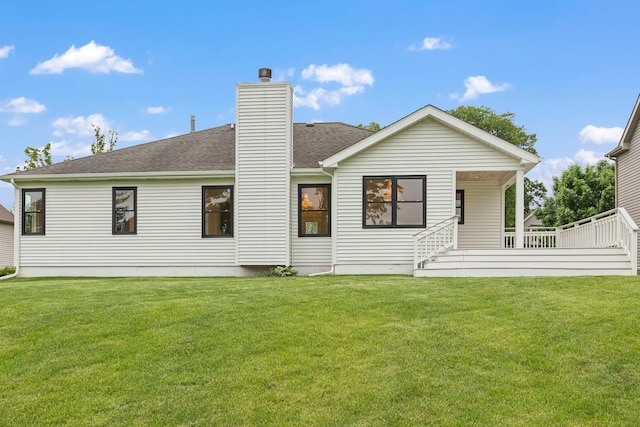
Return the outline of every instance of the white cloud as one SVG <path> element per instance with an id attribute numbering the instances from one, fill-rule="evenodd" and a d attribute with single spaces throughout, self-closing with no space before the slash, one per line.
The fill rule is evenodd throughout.
<path id="1" fill-rule="evenodd" d="M 314 81 L 321 83 L 336 82 L 344 86 L 365 85 L 371 86 L 374 82 L 373 76 L 370 70 L 364 69 L 354 69 L 348 64 L 339 64 L 331 66 L 325 64 L 317 66 L 313 64 L 302 71 L 302 79 Z"/>
<path id="2" fill-rule="evenodd" d="M 129 142 L 135 142 L 146 141 L 151 140 L 152 137 L 150 131 L 144 130 L 139 132 L 135 132 L 131 131 L 118 136 L 118 141 Z"/>
<path id="3" fill-rule="evenodd" d="M 8 57 L 9 53 L 13 50 L 14 50 L 14 46 L 2 46 L 4 47 L 0 47 L 0 59 L 3 59 Z"/>
<path id="4" fill-rule="evenodd" d="M 294 107 L 306 106 L 318 111 L 323 104 L 332 106 L 339 105 L 345 97 L 357 94 L 365 90 L 365 86 L 372 86 L 375 80 L 370 70 L 364 69 L 355 69 L 347 64 L 339 64 L 331 66 L 325 65 L 315 65 L 313 64 L 302 71 L 302 78 L 322 84 L 338 83 L 341 87 L 334 89 L 328 89 L 324 87 L 319 87 L 309 90 L 307 90 L 301 86 L 296 86 L 294 92 Z"/>
<path id="5" fill-rule="evenodd" d="M 87 156 L 91 154 L 91 144 L 75 142 L 67 140 L 56 141 L 58 142 L 51 141 L 51 155 L 60 158 L 66 158 L 69 156 L 73 158 L 77 158 Z"/>
<path id="6" fill-rule="evenodd" d="M 46 107 L 38 102 L 34 100 L 28 99 L 24 97 L 20 97 L 11 100 L 0 106 L 0 112 L 19 113 L 39 113 L 45 111 Z"/>
<path id="7" fill-rule="evenodd" d="M 284 81 L 292 78 L 295 74 L 295 68 L 288 68 L 290 69 L 278 70 L 275 71 L 273 80 L 276 81 Z"/>
<path id="8" fill-rule="evenodd" d="M 465 79 L 464 83 L 466 90 L 462 97 L 458 94 L 452 94 L 451 99 L 459 99 L 459 102 L 463 102 L 474 99 L 481 95 L 486 94 L 503 91 L 509 88 L 509 83 L 504 83 L 500 85 L 496 85 L 491 82 L 484 76 L 472 76 Z"/>
<path id="9" fill-rule="evenodd" d="M 294 107 L 310 107 L 315 110 L 319 110 L 323 104 L 334 106 L 339 105 L 346 96 L 353 95 L 364 90 L 364 86 L 359 86 L 345 87 L 334 90 L 329 90 L 322 88 L 317 88 L 307 92 L 298 85 L 294 90 Z"/>
<path id="10" fill-rule="evenodd" d="M 77 135 L 82 137 L 94 135 L 94 130 L 92 125 L 98 125 L 104 132 L 109 128 L 109 124 L 106 118 L 101 114 L 93 114 L 86 117 L 82 116 L 63 118 L 56 119 L 53 123 L 54 130 L 53 135 L 59 137 L 65 134 Z"/>
<path id="11" fill-rule="evenodd" d="M 586 165 L 590 165 L 595 164 L 601 160 L 604 160 L 605 158 L 603 153 L 597 153 L 593 151 L 581 149 L 576 153 L 574 157 L 577 163 L 583 166 Z"/>
<path id="12" fill-rule="evenodd" d="M 40 63 L 30 71 L 30 74 L 61 74 L 65 69 L 78 68 L 85 69 L 93 73 L 109 73 L 112 71 L 121 73 L 136 74 L 142 74 L 142 70 L 135 68 L 131 60 L 124 59 L 116 55 L 113 49 L 107 46 L 99 45 L 92 41 L 78 49 L 74 45 L 61 55 L 54 55 L 54 57 L 46 61 Z"/>
<path id="13" fill-rule="evenodd" d="M 598 127 L 591 125 L 587 125 L 580 131 L 579 136 L 584 143 L 592 142 L 596 144 L 618 143 L 624 131 L 624 129 L 620 127 L 613 127 L 609 128 L 603 127 Z"/>
<path id="14" fill-rule="evenodd" d="M 165 113 L 169 111 L 169 108 L 161 106 L 154 106 L 156 107 L 149 106 L 151 107 L 147 107 L 146 112 L 149 114 L 161 114 Z"/>
<path id="15" fill-rule="evenodd" d="M 409 50 L 413 51 L 432 50 L 444 50 L 448 49 L 453 46 L 439 37 L 425 37 L 423 40 L 421 45 L 417 46 L 413 45 L 409 46 Z"/>
<path id="16" fill-rule="evenodd" d="M 26 124 L 27 120 L 22 116 L 14 116 L 14 117 L 10 119 L 7 123 L 10 126 L 21 126 L 25 124 Z"/>

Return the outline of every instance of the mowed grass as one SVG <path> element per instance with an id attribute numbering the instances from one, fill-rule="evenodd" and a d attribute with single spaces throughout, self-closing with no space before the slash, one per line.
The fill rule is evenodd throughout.
<path id="1" fill-rule="evenodd" d="M 640 282 L 638 277 L 454 279 L 421 279 L 399 276 L 340 276 L 308 278 L 109 278 L 15 279 L 0 281 L 0 425 L 124 426 L 139 425 L 278 425 L 362 425 L 554 425 L 581 426 L 636 425 L 640 422 Z"/>

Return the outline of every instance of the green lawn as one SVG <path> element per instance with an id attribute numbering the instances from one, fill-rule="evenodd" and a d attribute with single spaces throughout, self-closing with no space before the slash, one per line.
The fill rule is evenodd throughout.
<path id="1" fill-rule="evenodd" d="M 557 278 L 421 279 L 398 276 L 342 276 L 309 278 L 239 278 L 13 279 L 0 281 L 0 425 L 16 426 L 29 425 L 225 425 L 362 425 L 547 425 L 580 426 L 637 425 L 640 421 L 640 281 L 637 277 Z"/>

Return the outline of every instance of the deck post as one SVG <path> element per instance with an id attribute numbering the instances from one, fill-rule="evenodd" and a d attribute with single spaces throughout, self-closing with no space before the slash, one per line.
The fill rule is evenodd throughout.
<path id="1" fill-rule="evenodd" d="M 516 170 L 516 176 L 515 219 L 515 248 L 524 248 L 524 170 Z"/>

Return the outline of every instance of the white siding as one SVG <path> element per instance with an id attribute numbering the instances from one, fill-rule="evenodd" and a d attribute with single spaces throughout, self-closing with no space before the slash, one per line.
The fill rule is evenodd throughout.
<path id="1" fill-rule="evenodd" d="M 13 224 L 4 223 L 0 223 L 0 268 L 7 266 L 13 266 L 14 264 L 13 258 L 14 244 L 14 228 Z"/>
<path id="2" fill-rule="evenodd" d="M 233 180 L 205 180 L 159 181 L 78 182 L 34 183 L 26 188 L 46 188 L 46 236 L 20 236 L 21 266 L 132 267 L 158 266 L 201 267 L 236 265 L 235 252 L 236 238 L 202 238 L 202 185 L 231 185 Z M 112 186 L 137 187 L 137 235 L 112 235 Z"/>
<path id="3" fill-rule="evenodd" d="M 455 170 L 515 170 L 519 165 L 515 159 L 484 144 L 429 118 L 382 142 L 353 158 L 341 163 L 335 173 L 338 191 L 338 223 L 336 233 L 337 265 L 399 266 L 410 266 L 413 261 L 413 235 L 422 229 L 363 229 L 362 184 L 363 175 L 427 175 L 427 226 L 431 226 L 453 215 L 454 180 Z M 490 210 L 501 203 L 500 194 L 497 190 Z M 498 209 L 496 216 L 499 222 L 500 214 Z M 500 235 L 499 228 L 496 232 L 499 241 Z M 349 271 L 346 267 L 336 271 Z"/>
<path id="4" fill-rule="evenodd" d="M 299 227 L 298 220 L 298 184 L 330 184 L 330 178 L 325 175 L 314 178 L 297 178 L 293 180 L 291 189 L 292 223 L 291 227 L 292 245 L 292 265 L 296 267 L 311 266 L 330 266 L 332 261 L 331 251 L 332 247 L 332 237 L 298 237 L 298 231 Z M 332 216 L 335 213 L 331 212 Z"/>
<path id="5" fill-rule="evenodd" d="M 459 181 L 456 188 L 464 191 L 464 224 L 459 224 L 458 239 L 458 248 L 462 249 L 471 248 L 501 248 L 502 220 L 501 189 L 498 182 L 479 182 Z"/>
<path id="6" fill-rule="evenodd" d="M 640 225 L 640 197 L 638 197 L 637 192 L 640 187 L 640 125 L 635 130 L 630 141 L 629 150 L 623 153 L 617 157 L 616 165 L 617 169 L 617 180 L 616 184 L 617 190 L 617 206 L 625 208 L 637 225 Z M 640 267 L 640 249 L 638 252 L 638 264 Z"/>
<path id="7" fill-rule="evenodd" d="M 237 84 L 236 163 L 236 190 L 238 253 L 238 260 L 241 265 L 289 265 L 291 260 L 290 249 L 290 171 L 292 167 L 292 86 L 287 82 L 278 83 L 263 83 Z"/>

